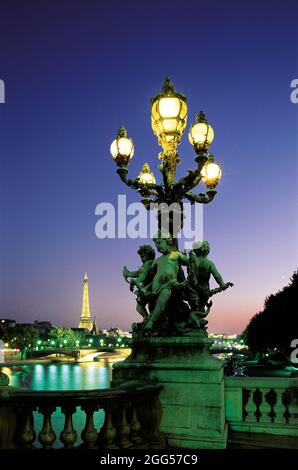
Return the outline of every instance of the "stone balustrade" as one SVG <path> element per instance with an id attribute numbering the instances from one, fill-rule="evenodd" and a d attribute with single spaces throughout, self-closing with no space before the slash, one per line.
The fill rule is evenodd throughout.
<path id="1" fill-rule="evenodd" d="M 80 447 L 89 449 L 160 448 L 164 446 L 163 438 L 159 430 L 161 411 L 159 396 L 161 385 L 136 385 L 132 388 L 124 386 L 112 389 L 85 391 L 29 391 L 7 387 L 0 387 L 0 448 L 15 448 L 28 449 L 35 448 L 38 440 L 43 449 L 52 449 L 55 442 L 59 441 L 58 447 L 69 449 Z M 82 444 L 76 445 L 78 438 L 78 433 L 74 427 L 73 416 L 79 406 L 85 415 L 85 425 L 81 435 Z M 52 424 L 52 415 L 59 407 L 64 415 L 64 427 L 59 436 Z M 100 430 L 95 429 L 93 415 L 101 408 L 104 412 L 104 422 Z M 34 415 L 39 412 L 43 418 L 42 430 L 37 434 Z"/>
<path id="2" fill-rule="evenodd" d="M 280 436 L 285 436 L 289 439 L 298 444 L 298 379 L 294 378 L 267 378 L 261 377 L 257 378 L 247 377 L 226 377 L 225 382 L 226 404 L 226 418 L 228 422 L 230 431 L 254 434 L 256 433 L 275 436 L 279 436 L 279 446 L 281 442 Z"/>
<path id="3" fill-rule="evenodd" d="M 110 389 L 86 391 L 30 391 L 13 388 L 3 381 L 0 390 L 0 448 L 25 449 L 40 447 L 47 449 L 62 447 L 66 449 L 78 448 L 97 449 L 157 449 L 166 447 L 164 437 L 160 431 L 161 407 L 159 396 L 162 385 L 144 385 L 134 382 Z M 298 448 L 298 378 L 281 378 L 225 377 L 225 394 L 226 420 L 228 424 L 228 446 L 257 447 L 275 447 Z M 53 413 L 59 408 L 64 416 L 63 429 L 59 433 L 53 424 Z M 75 427 L 73 417 L 78 408 L 84 413 L 84 428 L 81 433 Z M 101 409 L 105 420 L 98 430 L 94 423 L 94 414 Z M 37 412 L 42 416 L 42 427 L 38 427 L 36 421 Z"/>

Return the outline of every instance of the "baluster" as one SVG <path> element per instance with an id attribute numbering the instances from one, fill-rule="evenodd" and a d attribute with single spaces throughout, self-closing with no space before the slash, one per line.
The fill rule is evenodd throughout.
<path id="1" fill-rule="evenodd" d="M 63 444 L 65 449 L 69 449 L 73 448 L 73 445 L 77 439 L 77 434 L 75 430 L 74 430 L 72 418 L 73 413 L 75 413 L 76 409 L 77 408 L 73 405 L 66 405 L 68 406 L 64 406 L 61 410 L 64 415 L 65 415 L 65 423 L 64 428 L 60 435 L 60 439 Z"/>
<path id="2" fill-rule="evenodd" d="M 286 419 L 284 415 L 286 410 L 286 408 L 283 402 L 283 396 L 284 390 L 280 389 L 276 389 L 275 391 L 276 395 L 276 401 L 274 407 L 274 415 L 275 413 L 274 420 L 274 424 L 286 424 Z"/>
<path id="3" fill-rule="evenodd" d="M 257 420 L 256 415 L 257 407 L 254 401 L 254 390 L 252 389 L 247 389 L 248 395 L 247 393 L 248 397 L 247 403 L 245 409 L 246 414 L 245 412 L 246 417 L 245 418 L 245 422 L 254 422 L 254 424 Z"/>
<path id="4" fill-rule="evenodd" d="M 288 418 L 288 422 L 293 426 L 297 426 L 298 428 L 298 390 L 296 389 L 290 389 L 286 392 L 288 392 L 288 399 L 287 408 L 289 417 Z"/>
<path id="5" fill-rule="evenodd" d="M 96 442 L 98 437 L 98 435 L 96 429 L 94 425 L 93 415 L 95 411 L 97 411 L 99 407 L 96 405 L 92 404 L 88 405 L 89 404 L 85 404 L 81 406 L 82 411 L 84 411 L 86 415 L 86 419 L 85 426 L 81 434 L 81 437 L 85 445 L 83 446 L 89 449 L 93 449 L 97 448 Z"/>
<path id="6" fill-rule="evenodd" d="M 259 406 L 260 416 L 260 421 L 262 424 L 271 423 L 272 421 L 272 409 L 270 401 L 270 393 L 271 389 L 267 388 L 262 388 L 261 390 L 262 398 L 261 402 Z"/>
<path id="7" fill-rule="evenodd" d="M 242 420 L 245 421 L 247 417 L 246 407 L 248 402 L 250 393 L 248 389 L 243 388 L 242 391 Z"/>
<path id="8" fill-rule="evenodd" d="M 113 423 L 112 416 L 113 407 L 109 404 L 105 404 L 107 405 L 104 405 L 105 417 L 104 423 L 102 428 L 98 436 L 99 438 L 99 443 L 101 447 L 108 449 L 116 449 L 120 448 L 116 445 L 115 440 L 117 433 L 116 429 Z"/>
<path id="9" fill-rule="evenodd" d="M 291 406 L 292 402 L 292 394 L 290 389 L 286 389 L 286 390 L 283 394 L 283 395 L 282 399 L 285 406 L 286 412 L 285 410 L 284 416 L 287 424 L 292 423 L 292 410 Z"/>
<path id="10" fill-rule="evenodd" d="M 22 447 L 27 449 L 35 447 L 32 445 L 36 438 L 36 434 L 34 430 L 34 421 L 33 412 L 36 408 L 24 408 L 26 409 L 22 409 L 23 419 L 23 424 L 22 429 L 19 435 L 20 442 Z"/>
<path id="11" fill-rule="evenodd" d="M 155 392 L 149 396 L 143 397 L 142 407 L 140 411 L 142 414 L 142 422 L 146 430 L 146 441 L 148 438 L 148 445 L 150 449 L 156 449 L 165 448 L 166 443 L 164 437 L 160 431 L 160 425 L 162 413 L 162 409 L 159 397 Z"/>
<path id="12" fill-rule="evenodd" d="M 119 441 L 121 448 L 129 448 L 133 446 L 133 444 L 129 438 L 130 432 L 130 426 L 127 421 L 127 411 L 128 403 L 124 402 L 122 406 L 121 419 L 119 431 Z"/>
<path id="13" fill-rule="evenodd" d="M 132 403 L 132 410 L 131 429 L 131 435 L 130 437 L 131 439 L 135 445 L 139 445 L 143 440 L 141 436 L 140 435 L 141 425 L 137 415 L 137 403 Z"/>
<path id="14" fill-rule="evenodd" d="M 42 414 L 43 414 L 43 427 L 38 437 L 39 442 L 41 443 L 44 449 L 48 449 L 52 448 L 52 445 L 56 439 L 56 435 L 52 427 L 51 418 L 52 412 L 56 411 L 56 407 L 52 406 L 41 406 L 43 407 L 39 407 L 38 412 Z"/>

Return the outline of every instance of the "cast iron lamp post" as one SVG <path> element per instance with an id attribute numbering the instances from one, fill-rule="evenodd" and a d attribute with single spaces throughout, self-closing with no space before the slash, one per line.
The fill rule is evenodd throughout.
<path id="1" fill-rule="evenodd" d="M 176 92 L 170 80 L 166 78 L 162 91 L 151 100 L 151 118 L 152 128 L 162 149 L 159 154 L 162 183 L 158 185 L 148 163 L 144 164 L 136 179 L 128 179 L 128 164 L 134 152 L 134 146 L 125 129 L 121 128 L 111 146 L 112 155 L 118 167 L 117 172 L 124 183 L 138 191 L 146 208 L 151 209 L 151 203 L 158 203 L 159 231 L 153 238 L 158 257 L 151 245 L 143 245 L 137 250 L 143 264 L 136 270 L 130 271 L 125 265 L 123 272 L 124 280 L 129 280 L 130 288 L 136 295 L 136 310 L 142 317 L 142 322 L 132 324 L 132 354 L 125 360 L 116 364 L 113 371 L 113 387 L 129 381 L 141 380 L 149 384 L 153 379 L 163 387 L 161 398 L 162 417 L 160 430 L 167 436 L 170 447 L 178 448 L 226 448 L 227 426 L 225 420 L 225 387 L 222 361 L 214 360 L 209 351 L 212 341 L 208 338 L 206 318 L 212 305 L 210 297 L 232 286 L 230 282 L 225 282 L 213 262 L 208 259 L 210 244 L 205 240 L 195 244 L 189 253 L 178 250 L 178 234 L 183 222 L 183 200 L 206 204 L 213 200 L 221 173 L 220 167 L 208 151 L 214 137 L 214 133 L 203 112 L 199 113 L 196 121 L 189 130 L 189 139 L 195 152 L 196 168 L 188 171 L 183 178 L 175 180 L 176 167 L 180 161 L 177 150 L 187 123 L 187 106 L 186 97 Z M 191 191 L 201 182 L 206 186 L 205 191 L 197 194 Z M 219 286 L 210 290 L 211 275 Z M 175 407 L 173 407 L 173 396 L 175 396 Z M 212 417 L 210 413 L 210 403 L 212 407 Z"/>
<path id="2" fill-rule="evenodd" d="M 162 184 L 156 184 L 155 176 L 146 162 L 137 178 L 133 179 L 128 178 L 128 164 L 134 153 L 134 147 L 132 139 L 128 137 L 125 127 L 120 128 L 116 138 L 111 145 L 111 153 L 118 167 L 117 172 L 124 183 L 128 186 L 139 191 L 142 197 L 142 201 L 146 208 L 150 210 L 150 203 L 170 205 L 176 202 L 181 209 L 181 215 L 183 208 L 182 204 L 184 197 L 192 203 L 196 202 L 206 204 L 212 201 L 216 194 L 216 187 L 221 176 L 220 166 L 214 162 L 214 156 L 208 153 L 209 147 L 214 138 L 213 129 L 202 111 L 197 115 L 197 120 L 191 127 L 189 133 L 189 140 L 196 154 L 195 160 L 197 164 L 196 168 L 188 171 L 187 176 L 175 181 L 176 168 L 180 160 L 177 149 L 186 126 L 187 120 L 187 97 L 175 91 L 173 84 L 170 79 L 166 78 L 161 92 L 151 99 L 151 120 L 153 132 L 158 137 L 158 142 L 162 149 L 158 156 L 161 162 L 159 166 L 162 176 Z M 199 184 L 202 179 L 207 191 L 195 194 L 190 191 Z M 169 210 L 170 219 L 173 219 L 173 210 Z M 181 216 L 181 227 L 183 222 L 183 216 Z M 176 233 L 172 233 L 175 239 Z"/>

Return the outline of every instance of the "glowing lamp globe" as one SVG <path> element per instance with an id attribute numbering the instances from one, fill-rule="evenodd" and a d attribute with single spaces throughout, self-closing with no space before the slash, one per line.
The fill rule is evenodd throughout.
<path id="1" fill-rule="evenodd" d="M 116 139 L 112 143 L 110 147 L 111 154 L 118 166 L 127 165 L 129 161 L 132 157 L 134 153 L 134 147 L 132 139 L 127 137 L 127 133 L 124 127 L 121 127 L 118 132 Z"/>
<path id="2" fill-rule="evenodd" d="M 187 118 L 187 110 L 186 97 L 183 95 L 175 91 L 173 84 L 169 78 L 166 78 L 163 87 L 162 92 L 156 95 L 151 101 L 152 106 L 151 113 L 151 121 L 153 132 L 158 138 L 158 142 L 162 147 L 166 154 L 173 153 L 180 142 L 183 132 L 186 126 Z"/>
<path id="3" fill-rule="evenodd" d="M 202 179 L 205 184 L 207 188 L 211 189 L 215 187 L 220 179 L 222 174 L 220 167 L 217 163 L 214 162 L 214 158 L 213 155 L 209 155 L 208 160 L 202 169 L 201 172 Z"/>
<path id="4" fill-rule="evenodd" d="M 142 169 L 137 178 L 140 183 L 144 185 L 155 184 L 156 182 L 155 177 L 153 173 L 150 169 L 149 165 L 146 163 L 145 163 L 142 168 Z"/>
<path id="5" fill-rule="evenodd" d="M 214 133 L 213 129 L 206 119 L 205 114 L 201 111 L 197 116 L 197 122 L 191 126 L 189 133 L 189 139 L 190 143 L 194 146 L 196 152 L 206 152 L 208 149 L 214 138 Z"/>

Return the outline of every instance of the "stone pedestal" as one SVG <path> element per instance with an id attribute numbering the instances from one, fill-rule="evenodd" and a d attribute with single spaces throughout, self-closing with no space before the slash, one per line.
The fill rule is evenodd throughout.
<path id="1" fill-rule="evenodd" d="M 223 364 L 209 353 L 209 349 L 212 342 L 209 338 L 201 333 L 194 336 L 133 338 L 132 353 L 125 361 L 114 364 L 112 386 L 117 386 L 124 382 L 131 381 L 159 382 L 163 387 L 160 397 L 163 410 L 160 430 L 165 434 L 170 447 L 194 449 L 205 448 L 225 448 L 227 439 L 227 427 L 225 421 L 225 402 Z"/>

